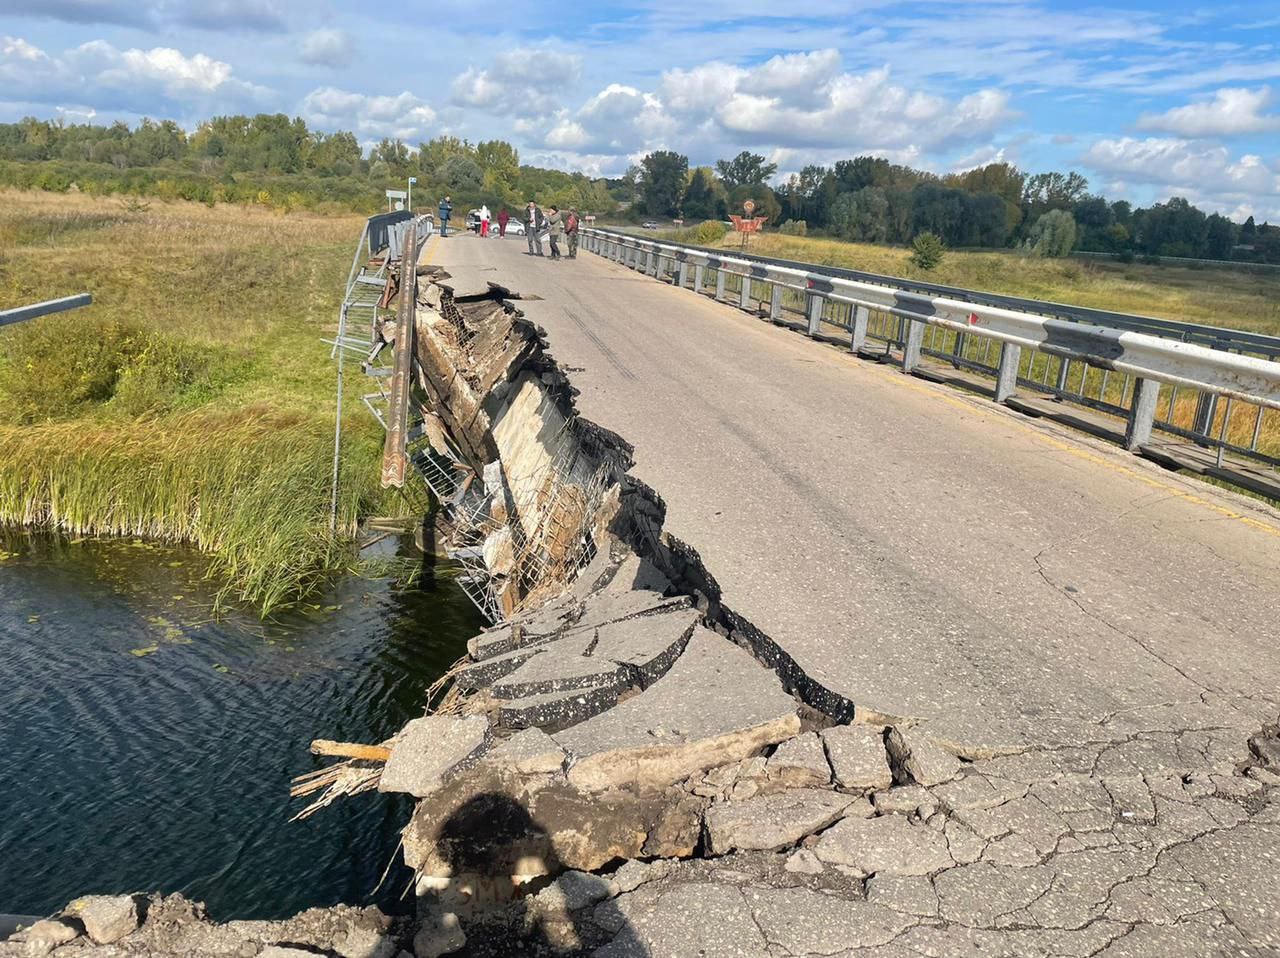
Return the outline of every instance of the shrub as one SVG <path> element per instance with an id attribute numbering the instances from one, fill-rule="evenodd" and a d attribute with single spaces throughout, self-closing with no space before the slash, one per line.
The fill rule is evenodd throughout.
<path id="1" fill-rule="evenodd" d="M 722 221 L 707 220 L 693 229 L 693 242 L 698 245 L 713 246 L 719 243 L 727 233 L 727 229 Z"/>
<path id="2" fill-rule="evenodd" d="M 932 232 L 924 232 L 917 235 L 911 244 L 912 253 L 910 258 L 913 265 L 925 270 L 931 270 L 937 267 L 942 262 L 945 252 L 945 246 L 940 238 Z"/>
<path id="3" fill-rule="evenodd" d="M 797 236 L 805 236 L 807 233 L 807 222 L 803 220 L 788 219 L 779 228 L 779 232 L 784 235 Z"/>

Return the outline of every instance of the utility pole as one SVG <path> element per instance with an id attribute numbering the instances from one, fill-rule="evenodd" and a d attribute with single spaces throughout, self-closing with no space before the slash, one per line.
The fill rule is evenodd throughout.
<path id="1" fill-rule="evenodd" d="M 417 181 L 416 177 L 410 176 L 408 180 L 407 203 L 407 207 L 410 212 L 412 211 L 412 187 Z"/>

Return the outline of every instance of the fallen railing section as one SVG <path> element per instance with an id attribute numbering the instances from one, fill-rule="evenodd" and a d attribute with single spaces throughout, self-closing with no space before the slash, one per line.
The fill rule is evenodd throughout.
<path id="1" fill-rule="evenodd" d="M 1231 451 L 1271 466 L 1280 463 L 1280 338 L 1219 330 L 1211 337 L 1211 328 L 1131 317 L 1150 332 L 1114 328 L 958 298 L 966 292 L 937 286 L 951 294 L 887 285 L 885 276 L 871 281 L 847 278 L 822 267 L 798 268 L 762 258 L 727 255 L 688 245 L 655 241 L 594 227 L 581 233 L 584 248 L 628 267 L 780 320 L 788 313 L 802 315 L 807 334 L 816 338 L 829 326 L 845 331 L 852 352 L 871 353 L 873 340 L 883 344 L 883 359 L 893 353 L 904 371 L 916 372 L 923 356 L 932 356 L 956 367 L 995 377 L 995 401 L 1009 404 L 1020 387 L 1125 418 L 1124 442 L 1130 450 L 1145 451 L 1156 428 L 1216 449 L 1216 465 L 1221 468 L 1223 452 Z M 1187 341 L 1194 336 L 1205 343 L 1227 343 L 1224 349 Z M 1044 303 L 1046 309 L 1070 311 Z"/>
<path id="2" fill-rule="evenodd" d="M 91 305 L 92 300 L 90 293 L 84 293 L 0 311 L 0 327 L 34 319 L 43 316 Z"/>

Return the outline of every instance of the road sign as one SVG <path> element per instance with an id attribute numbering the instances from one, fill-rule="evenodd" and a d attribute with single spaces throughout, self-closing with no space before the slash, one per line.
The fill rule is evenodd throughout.
<path id="1" fill-rule="evenodd" d="M 407 199 L 407 191 L 387 189 L 385 192 L 388 200 L 402 200 Z"/>

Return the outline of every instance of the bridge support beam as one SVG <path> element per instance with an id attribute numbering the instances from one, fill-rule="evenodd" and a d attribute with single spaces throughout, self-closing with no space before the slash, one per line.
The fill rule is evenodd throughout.
<path id="1" fill-rule="evenodd" d="M 996 402 L 1004 403 L 1016 393 L 1018 372 L 1020 361 L 1021 347 L 1015 344 L 1006 342 L 1002 344 L 997 372 L 997 378 L 994 397 Z"/>
<path id="2" fill-rule="evenodd" d="M 739 303 L 740 308 L 744 310 L 750 310 L 751 306 L 751 294 L 752 282 L 751 278 L 747 276 L 743 276 L 740 294 Z"/>
<path id="3" fill-rule="evenodd" d="M 1142 445 L 1150 441 L 1159 391 L 1159 382 L 1136 377 L 1134 387 L 1133 399 L 1126 427 L 1124 442 L 1125 448 L 1130 451 L 1138 451 Z"/>
<path id="4" fill-rule="evenodd" d="M 920 363 L 925 323 L 909 320 L 906 324 L 906 332 L 903 351 L 902 368 L 904 372 L 912 372 Z"/>
<path id="5" fill-rule="evenodd" d="M 687 265 L 684 261 L 680 261 L 677 268 L 676 285 L 683 289 L 687 284 Z"/>
<path id="6" fill-rule="evenodd" d="M 807 300 L 806 309 L 808 324 L 808 335 L 815 338 L 819 332 L 824 304 L 824 297 L 810 291 L 806 296 Z"/>
<path id="7" fill-rule="evenodd" d="M 772 283 L 771 292 L 769 318 L 776 323 L 780 321 L 782 313 L 782 299 L 784 287 L 778 283 Z"/>
<path id="8" fill-rule="evenodd" d="M 851 326 L 850 349 L 855 354 L 859 353 L 865 346 L 867 338 L 870 312 L 868 308 L 863 306 L 855 306 Z"/>

